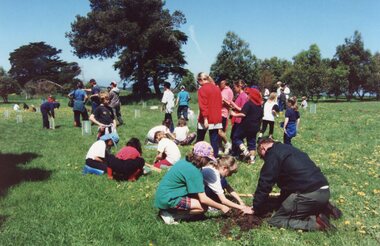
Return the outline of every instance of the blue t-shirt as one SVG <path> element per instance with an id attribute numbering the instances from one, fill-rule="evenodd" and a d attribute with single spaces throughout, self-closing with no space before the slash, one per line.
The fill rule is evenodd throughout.
<path id="1" fill-rule="evenodd" d="M 188 106 L 188 102 L 190 98 L 190 96 L 188 92 L 186 91 L 181 91 L 178 93 L 179 105 L 180 106 Z"/>
<path id="2" fill-rule="evenodd" d="M 77 89 L 75 90 L 71 92 L 70 91 L 70 95 L 72 95 L 74 99 L 75 100 L 80 101 L 84 101 L 85 95 L 86 97 L 86 92 L 83 90 L 81 89 Z"/>
<path id="3" fill-rule="evenodd" d="M 289 108 L 286 110 L 285 117 L 288 118 L 289 118 L 289 122 L 296 122 L 297 120 L 298 118 L 299 120 L 300 116 L 299 112 L 294 110 L 295 109 Z"/>

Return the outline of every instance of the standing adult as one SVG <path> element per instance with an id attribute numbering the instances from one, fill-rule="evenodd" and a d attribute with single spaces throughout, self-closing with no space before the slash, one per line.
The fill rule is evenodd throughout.
<path id="1" fill-rule="evenodd" d="M 89 117 L 88 118 L 88 113 L 86 108 L 85 106 L 85 102 L 88 98 L 86 93 L 84 89 L 82 88 L 84 87 L 82 82 L 77 83 L 77 88 L 69 93 L 68 96 L 73 98 L 74 100 L 73 110 L 74 114 L 74 126 L 77 127 L 81 127 L 80 116 L 82 116 L 82 121 L 87 121 Z"/>
<path id="2" fill-rule="evenodd" d="M 230 103 L 233 99 L 233 92 L 231 88 L 229 86 L 226 80 L 222 80 L 219 84 L 219 87 L 221 91 L 222 101 L 222 111 L 221 109 L 222 117 L 222 128 L 218 130 L 218 133 L 224 145 L 224 154 L 228 154 L 232 146 L 228 141 L 226 135 L 228 125 L 229 111 L 230 107 Z"/>
<path id="3" fill-rule="evenodd" d="M 187 122 L 188 120 L 188 112 L 190 97 L 189 93 L 186 90 L 185 86 L 183 84 L 180 88 L 180 91 L 177 96 L 176 102 L 176 106 L 178 106 L 177 112 L 177 116 L 179 120 L 182 116 Z"/>
<path id="4" fill-rule="evenodd" d="M 214 83 L 212 78 L 204 72 L 198 73 L 197 80 L 201 87 L 198 91 L 198 97 L 199 111 L 197 131 L 197 138 L 196 143 L 204 140 L 207 129 L 209 132 L 211 146 L 213 147 L 213 153 L 215 157 L 218 155 L 218 149 L 219 139 L 218 130 L 222 128 L 222 116 L 221 112 L 222 108 L 222 98 L 220 90 Z"/>
<path id="5" fill-rule="evenodd" d="M 110 85 L 111 87 L 111 89 L 109 93 L 109 101 L 110 101 L 109 105 L 112 109 L 115 116 L 117 120 L 119 125 L 122 125 L 123 123 L 120 110 L 121 106 L 121 104 L 119 96 L 120 92 L 119 88 L 117 88 L 117 83 L 114 81 L 112 81 Z"/>
<path id="6" fill-rule="evenodd" d="M 320 170 L 307 154 L 289 145 L 275 142 L 270 138 L 264 138 L 259 141 L 258 148 L 258 153 L 260 157 L 264 159 L 264 164 L 261 169 L 258 184 L 254 195 L 253 208 L 255 214 L 267 213 L 269 208 L 276 210 L 273 216 L 269 219 L 268 223 L 273 226 L 281 228 L 289 228 L 309 231 L 316 230 L 326 230 L 333 227 L 330 223 L 327 215 L 337 219 L 342 215 L 340 211 L 329 203 L 330 194 L 328 181 Z M 275 183 L 281 190 L 280 196 L 276 199 L 268 199 L 270 193 Z"/>
<path id="7" fill-rule="evenodd" d="M 90 99 L 91 101 L 91 105 L 92 107 L 91 112 L 94 113 L 97 107 L 100 105 L 99 94 L 101 90 L 97 83 L 95 79 L 90 79 L 89 84 L 90 82 L 91 88 L 92 89 L 86 89 L 84 90 L 91 93 Z"/>
<path id="8" fill-rule="evenodd" d="M 164 121 L 168 119 L 172 120 L 171 121 L 170 127 L 170 131 L 173 132 L 174 130 L 174 126 L 172 118 L 172 114 L 174 106 L 174 95 L 172 91 L 170 90 L 170 86 L 171 86 L 169 82 L 165 82 L 164 85 L 164 91 L 163 96 L 161 102 L 162 102 L 165 109 L 165 114 Z"/>

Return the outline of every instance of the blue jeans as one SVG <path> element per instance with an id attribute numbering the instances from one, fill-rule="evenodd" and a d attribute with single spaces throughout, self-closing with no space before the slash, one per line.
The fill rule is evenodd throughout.
<path id="1" fill-rule="evenodd" d="M 214 155 L 214 157 L 217 157 L 219 148 L 218 149 L 219 138 L 218 129 L 212 129 L 214 130 L 209 130 L 210 143 L 213 149 Z M 207 130 L 208 129 L 197 129 L 197 137 L 196 142 L 204 141 Z"/>

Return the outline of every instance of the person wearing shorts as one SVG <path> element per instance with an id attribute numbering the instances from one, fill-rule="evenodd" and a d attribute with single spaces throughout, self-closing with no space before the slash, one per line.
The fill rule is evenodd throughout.
<path id="1" fill-rule="evenodd" d="M 206 165 L 211 161 L 216 161 L 213 153 L 213 149 L 210 144 L 204 141 L 202 141 L 195 144 L 193 150 L 188 154 L 186 158 L 179 161 L 173 166 L 170 169 L 165 175 L 158 186 L 155 196 L 154 206 L 160 209 L 159 215 L 166 224 L 174 224 L 178 223 L 177 220 L 193 217 L 195 215 L 203 214 L 207 211 L 209 206 L 222 210 L 223 213 L 227 213 L 230 209 L 226 206 L 210 199 L 205 193 L 202 173 L 200 169 Z"/>

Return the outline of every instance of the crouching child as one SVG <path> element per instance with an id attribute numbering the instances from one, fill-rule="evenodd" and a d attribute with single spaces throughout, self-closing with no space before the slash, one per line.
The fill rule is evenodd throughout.
<path id="1" fill-rule="evenodd" d="M 158 187 L 156 192 L 154 206 L 160 209 L 159 214 L 166 224 L 174 224 L 179 223 L 175 220 L 185 219 L 189 219 L 195 215 L 199 215 L 203 214 L 207 211 L 209 206 L 219 209 L 224 213 L 228 212 L 229 208 L 222 204 L 216 202 L 209 198 L 205 193 L 201 168 L 205 166 L 211 161 L 216 161 L 213 154 L 213 149 L 211 145 L 206 142 L 202 141 L 195 144 L 193 150 L 187 155 L 186 159 L 183 159 L 178 162 L 165 174 Z"/>

